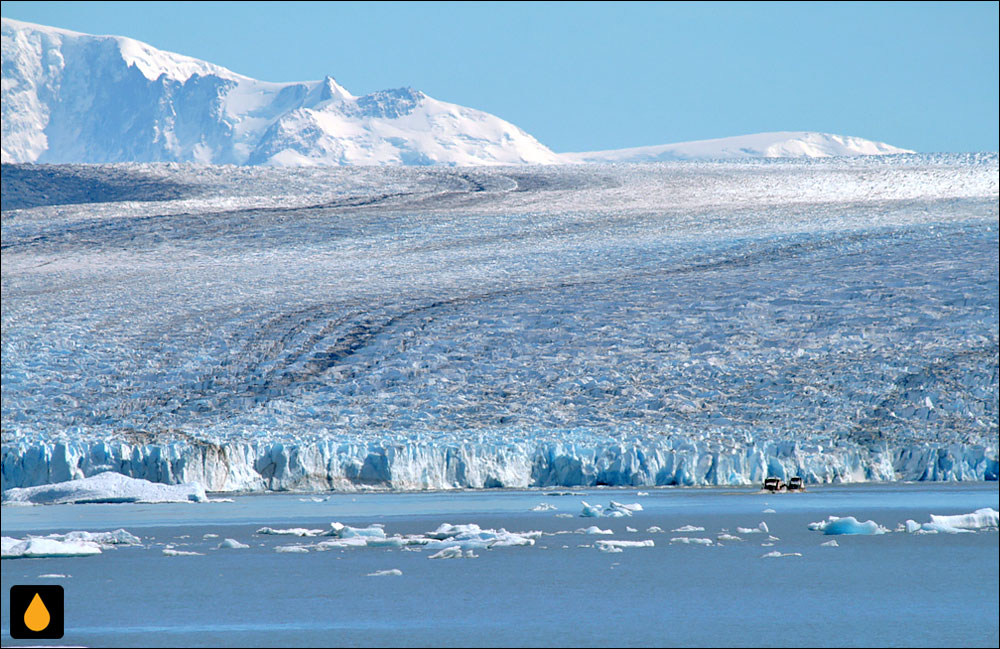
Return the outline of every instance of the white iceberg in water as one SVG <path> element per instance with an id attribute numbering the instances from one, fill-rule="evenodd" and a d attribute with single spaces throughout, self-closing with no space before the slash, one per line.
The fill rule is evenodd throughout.
<path id="1" fill-rule="evenodd" d="M 67 541 L 45 538 L 30 538 L 23 540 L 3 536 L 0 540 L 0 556 L 4 559 L 22 558 L 73 557 L 89 556 L 101 553 L 101 548 L 99 544 L 91 541 Z"/>
<path id="2" fill-rule="evenodd" d="M 86 542 L 95 543 L 103 547 L 108 547 L 118 545 L 141 545 L 141 539 L 134 535 L 123 529 L 119 529 L 109 532 L 100 532 L 74 531 L 63 534 L 50 534 L 40 538 L 49 539 L 67 542 Z"/>
<path id="3" fill-rule="evenodd" d="M 930 514 L 931 521 L 927 523 L 919 523 L 913 520 L 908 520 L 901 526 L 899 532 L 904 530 L 909 533 L 924 534 L 947 533 L 953 534 L 962 533 L 970 533 L 980 529 L 998 528 L 998 511 L 990 508 L 982 508 L 972 513 L 957 515 L 940 515 Z"/>
<path id="4" fill-rule="evenodd" d="M 250 547 L 249 545 L 240 542 L 236 540 L 231 538 L 227 538 L 216 547 L 219 549 L 246 549 Z"/>
<path id="5" fill-rule="evenodd" d="M 669 541 L 672 543 L 677 543 L 701 545 L 712 545 L 713 541 L 708 538 L 686 537 L 674 537 Z"/>
<path id="6" fill-rule="evenodd" d="M 398 569 L 389 569 L 385 570 L 381 570 L 366 574 L 368 576 L 372 577 L 393 576 L 402 576 L 402 571 Z"/>
<path id="7" fill-rule="evenodd" d="M 800 557 L 803 555 L 800 553 L 782 553 L 778 551 L 773 551 L 763 555 L 761 558 L 771 558 L 794 557 Z"/>
<path id="8" fill-rule="evenodd" d="M 591 527 L 578 529 L 577 533 L 592 535 L 612 535 L 614 530 L 608 529 L 602 529 L 597 526 L 589 526 Z"/>
<path id="9" fill-rule="evenodd" d="M 176 485 L 167 485 L 130 477 L 114 472 L 105 472 L 91 477 L 32 487 L 12 488 L 3 492 L 3 503 L 8 504 L 132 503 L 193 502 L 203 502 L 208 501 L 205 491 L 199 484 L 193 482 Z"/>
<path id="10" fill-rule="evenodd" d="M 177 550 L 173 548 L 166 548 L 161 552 L 166 556 L 203 556 L 203 554 L 198 552 Z"/>
<path id="11" fill-rule="evenodd" d="M 654 547 L 655 545 L 653 540 L 634 541 L 624 540 L 608 540 L 602 539 L 595 542 L 598 549 L 611 548 L 616 548 L 620 549 L 629 548 L 639 548 Z"/>
<path id="12" fill-rule="evenodd" d="M 888 529 L 871 520 L 860 522 L 853 516 L 844 517 L 831 516 L 825 521 L 809 523 L 808 528 L 815 531 L 821 531 L 826 535 L 878 535 L 888 533 Z"/>
<path id="13" fill-rule="evenodd" d="M 991 508 L 981 508 L 972 513 L 959 515 L 939 515 L 931 514 L 931 523 L 952 528 L 973 530 L 1000 526 L 1000 512 Z"/>
<path id="14" fill-rule="evenodd" d="M 266 535 L 281 535 L 305 537 L 310 536 L 317 536 L 324 533 L 324 530 L 320 529 L 295 528 L 279 529 L 268 527 L 263 527 L 256 530 L 255 534 Z"/>
<path id="15" fill-rule="evenodd" d="M 692 525 L 686 525 L 672 530 L 672 532 L 688 533 L 689 532 L 698 532 L 705 531 L 705 528 L 703 527 Z"/>

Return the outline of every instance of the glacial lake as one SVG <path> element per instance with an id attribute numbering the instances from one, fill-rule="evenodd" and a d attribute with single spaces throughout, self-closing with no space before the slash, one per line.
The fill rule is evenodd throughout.
<path id="1" fill-rule="evenodd" d="M 14 584 L 61 584 L 65 590 L 65 636 L 45 644 L 113 646 L 791 646 L 998 646 L 998 534 L 995 529 L 959 534 L 918 534 L 896 531 L 907 519 L 927 523 L 932 515 L 963 514 L 1000 505 L 997 482 L 812 486 L 804 493 L 766 494 L 750 488 L 608 489 L 329 494 L 272 494 L 233 497 L 233 502 L 189 504 L 98 504 L 3 508 L 2 533 L 10 538 L 75 530 L 101 531 L 124 528 L 141 538 L 142 546 L 118 546 L 93 557 L 3 560 L 2 636 L 4 647 L 39 643 L 10 638 L 9 589 Z M 532 545 L 466 551 L 462 558 L 429 560 L 432 551 L 419 548 L 317 547 L 325 538 L 257 534 L 261 527 L 327 530 L 334 521 L 358 527 L 382 524 L 387 535 L 428 533 L 449 522 L 517 532 L 540 531 Z M 808 527 L 833 515 L 874 521 L 891 532 L 872 536 L 829 536 Z M 608 507 L 611 502 L 642 505 L 642 510 L 619 518 L 582 518 L 583 502 Z M 652 547 L 625 547 L 619 552 L 600 551 L 599 541 L 653 541 Z M 244 549 L 218 549 L 226 537 L 250 546 Z M 593 525 L 612 534 L 584 534 Z M 168 548 L 196 555 L 166 556 Z M 369 576 L 380 571 L 399 571 L 386 576 Z"/>

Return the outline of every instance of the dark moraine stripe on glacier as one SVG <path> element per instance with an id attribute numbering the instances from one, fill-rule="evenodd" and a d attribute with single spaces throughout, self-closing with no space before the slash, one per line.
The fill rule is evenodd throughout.
<path id="1" fill-rule="evenodd" d="M 196 194 L 199 189 L 181 183 L 165 180 L 123 165 L 112 166 L 11 164 L 5 163 L 2 167 L 2 189 L 0 193 L 0 210 L 18 209 L 42 206 L 131 201 L 158 201 L 179 199 Z"/>

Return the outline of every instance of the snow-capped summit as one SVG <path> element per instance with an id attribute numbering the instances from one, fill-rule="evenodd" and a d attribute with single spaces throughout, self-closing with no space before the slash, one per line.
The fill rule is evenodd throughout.
<path id="1" fill-rule="evenodd" d="M 843 156 L 897 154 L 914 152 L 887 144 L 849 136 L 811 132 L 772 132 L 740 136 L 661 145 L 601 151 L 561 154 L 565 162 L 643 162 L 689 160 L 711 160 L 753 158 L 809 158 Z"/>
<path id="2" fill-rule="evenodd" d="M 200 60 L 163 51 L 132 39 L 115 36 L 96 36 L 2 18 L 3 120 L 3 162 L 66 162 L 179 161 L 246 164 L 502 164 L 559 162 L 558 156 L 518 127 L 488 113 L 436 100 L 414 89 L 385 90 L 356 98 L 331 77 L 318 81 L 291 83 L 265 83 Z"/>
<path id="3" fill-rule="evenodd" d="M 2 18 L 2 162 L 66 162 L 85 163 L 169 161 L 263 165 L 417 164 L 473 165 L 692 160 L 756 157 L 814 157 L 908 153 L 890 145 L 846 136 L 804 132 L 767 133 L 730 138 L 599 152 L 556 154 L 527 133 L 492 114 L 437 100 L 409 87 L 355 96 L 329 76 L 319 81 L 280 83 L 261 82 L 205 61 L 160 50 L 141 42 L 121 36 L 96 36 Z"/>

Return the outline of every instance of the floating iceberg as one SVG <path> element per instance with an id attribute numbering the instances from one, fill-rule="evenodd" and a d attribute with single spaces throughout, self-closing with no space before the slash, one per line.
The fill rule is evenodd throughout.
<path id="1" fill-rule="evenodd" d="M 86 542 L 95 543 L 105 548 L 117 545 L 141 545 L 141 539 L 134 535 L 123 529 L 120 529 L 109 532 L 100 532 L 74 531 L 63 534 L 50 534 L 43 537 L 35 537 L 68 542 Z"/>
<path id="2" fill-rule="evenodd" d="M 773 551 L 763 555 L 761 558 L 771 558 L 794 557 L 800 557 L 803 555 L 800 553 L 782 553 L 779 551 Z"/>
<path id="3" fill-rule="evenodd" d="M 263 527 L 256 530 L 254 534 L 267 535 L 298 536 L 302 537 L 317 536 L 325 533 L 325 530 L 319 529 L 296 528 L 278 529 L 267 527 Z"/>
<path id="4" fill-rule="evenodd" d="M 602 529 L 596 526 L 591 526 L 587 528 L 578 529 L 577 533 L 592 535 L 613 535 L 613 531 L 610 529 Z"/>
<path id="5" fill-rule="evenodd" d="M 3 536 L 0 540 L 0 555 L 3 559 L 24 558 L 69 557 L 80 557 L 101 554 L 101 548 L 98 543 L 87 541 L 64 541 L 46 538 L 30 538 L 23 540 Z"/>
<path id="6" fill-rule="evenodd" d="M 217 549 L 246 549 L 250 547 L 248 544 L 245 544 L 231 538 L 226 538 L 225 540 L 218 544 Z"/>
<path id="7" fill-rule="evenodd" d="M 177 550 L 173 548 L 163 548 L 162 553 L 166 556 L 203 556 L 203 554 L 198 552 L 193 551 L 189 551 Z"/>
<path id="8" fill-rule="evenodd" d="M 998 511 L 991 508 L 982 508 L 972 513 L 959 515 L 940 515 L 930 514 L 931 522 L 921 524 L 912 520 L 908 520 L 901 526 L 899 531 L 921 534 L 948 533 L 952 534 L 973 532 L 976 530 L 998 528 Z"/>
<path id="9" fill-rule="evenodd" d="M 713 541 L 708 538 L 686 537 L 674 537 L 669 542 L 674 543 L 691 544 L 708 546 L 713 545 Z"/>
<path id="10" fill-rule="evenodd" d="M 629 548 L 639 548 L 654 547 L 655 545 L 653 540 L 634 541 L 624 540 L 609 540 L 601 539 L 596 541 L 596 545 L 599 549 L 604 548 L 616 548 L 620 549 Z"/>
<path id="11" fill-rule="evenodd" d="M 991 508 L 981 508 L 972 513 L 960 515 L 939 515 L 931 514 L 931 523 L 952 528 L 973 530 L 987 528 L 995 528 L 1000 526 L 1000 512 Z"/>
<path id="12" fill-rule="evenodd" d="M 3 492 L 3 504 L 57 504 L 80 503 L 128 503 L 203 502 L 208 500 L 203 488 L 198 483 L 187 483 L 176 485 L 159 484 L 138 478 L 133 478 L 117 473 L 108 471 L 89 477 L 32 487 L 12 488 Z"/>
<path id="13" fill-rule="evenodd" d="M 694 532 L 698 532 L 705 531 L 705 528 L 703 527 L 692 525 L 685 525 L 678 528 L 673 529 L 672 532 L 679 532 L 683 533 Z"/>
<path id="14" fill-rule="evenodd" d="M 888 529 L 871 520 L 862 523 L 852 516 L 845 517 L 829 516 L 826 521 L 814 522 L 809 524 L 808 529 L 816 531 L 821 531 L 826 535 L 881 535 L 889 532 Z"/>
<path id="15" fill-rule="evenodd" d="M 389 569 L 385 570 L 381 570 L 366 574 L 368 576 L 372 577 L 393 576 L 402 576 L 402 571 L 398 569 Z"/>

